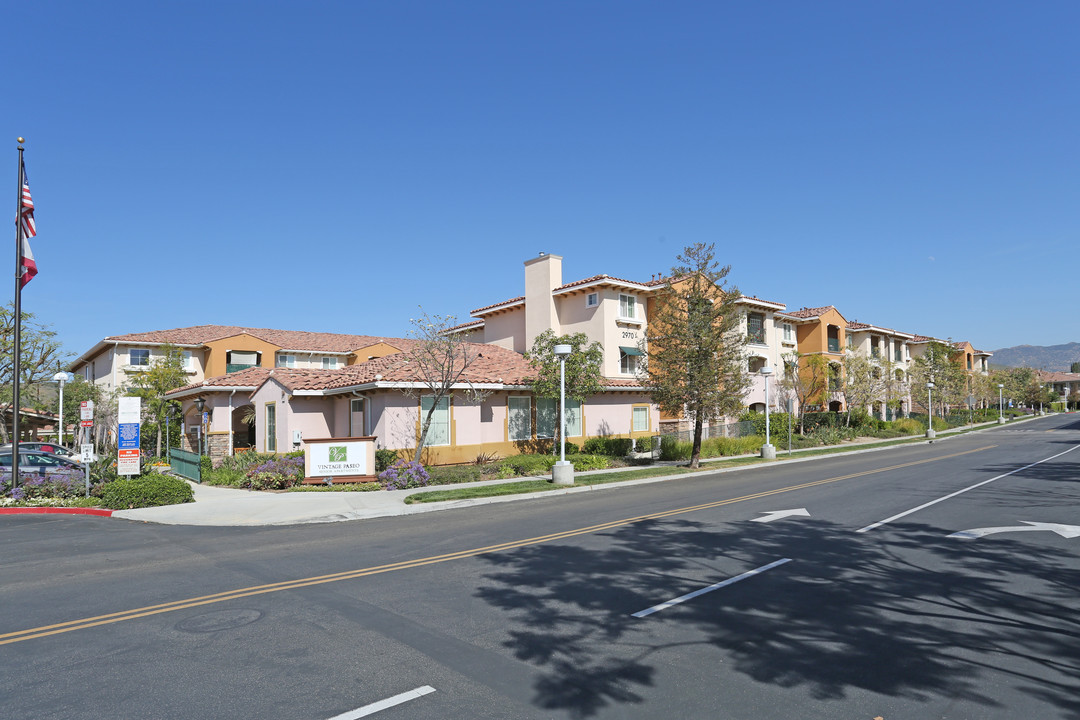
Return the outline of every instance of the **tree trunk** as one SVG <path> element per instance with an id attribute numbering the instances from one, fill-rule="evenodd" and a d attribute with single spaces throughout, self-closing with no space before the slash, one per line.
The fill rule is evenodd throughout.
<path id="1" fill-rule="evenodd" d="M 422 426 L 417 448 L 414 457 L 414 462 L 420 463 L 422 451 L 425 444 L 427 435 L 434 412 L 437 407 L 441 397 L 436 397 L 432 405 L 425 418 Z"/>
<path id="2" fill-rule="evenodd" d="M 693 442 L 690 464 L 690 468 L 695 469 L 699 468 L 703 425 L 703 419 L 701 410 L 700 409 L 695 412 L 695 418 Z"/>

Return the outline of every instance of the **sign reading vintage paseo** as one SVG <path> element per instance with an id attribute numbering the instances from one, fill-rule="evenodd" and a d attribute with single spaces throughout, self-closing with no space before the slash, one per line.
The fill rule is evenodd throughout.
<path id="1" fill-rule="evenodd" d="M 306 444 L 305 461 L 305 473 L 308 478 L 331 478 L 338 479 L 371 477 L 374 461 L 374 438 L 339 438 L 333 439 L 304 440 Z"/>

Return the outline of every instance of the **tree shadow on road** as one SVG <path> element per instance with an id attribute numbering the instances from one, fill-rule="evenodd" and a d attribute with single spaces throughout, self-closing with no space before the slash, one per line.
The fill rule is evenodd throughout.
<path id="1" fill-rule="evenodd" d="M 1042 545 L 998 538 L 975 542 L 946 538 L 942 532 L 911 523 L 864 535 L 819 520 L 711 525 L 684 519 L 642 521 L 580 540 L 580 544 L 538 545 L 483 557 L 492 567 L 477 595 L 512 618 L 514 628 L 506 644 L 516 657 L 542 669 L 533 700 L 538 707 L 586 719 L 611 706 L 643 703 L 645 690 L 656 682 L 660 655 L 713 653 L 719 661 L 758 682 L 804 690 L 818 700 L 842 700 L 856 689 L 919 702 L 959 700 L 993 708 L 1001 698 L 984 689 L 1004 681 L 1069 718 L 1080 718 L 1080 616 L 1077 597 L 1080 573 L 1074 560 L 1041 549 Z M 792 563 L 641 620 L 630 614 L 780 558 L 792 558 Z"/>

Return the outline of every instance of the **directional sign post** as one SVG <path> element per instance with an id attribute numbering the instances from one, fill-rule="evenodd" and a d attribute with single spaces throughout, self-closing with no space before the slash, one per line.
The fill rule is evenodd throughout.
<path id="1" fill-rule="evenodd" d="M 118 452 L 117 475 L 138 475 L 140 471 L 140 435 L 141 397 L 120 397 L 118 401 Z"/>

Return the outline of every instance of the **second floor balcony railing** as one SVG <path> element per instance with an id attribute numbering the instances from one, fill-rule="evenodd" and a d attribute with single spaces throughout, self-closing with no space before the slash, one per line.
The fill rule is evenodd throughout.
<path id="1" fill-rule="evenodd" d="M 248 364 L 228 363 L 226 366 L 226 374 L 237 372 L 253 367 L 258 367 L 253 364 Z"/>
<path id="2" fill-rule="evenodd" d="M 827 347 L 829 352 L 838 353 L 840 347 L 840 343 L 838 338 L 828 338 L 828 343 Z"/>

